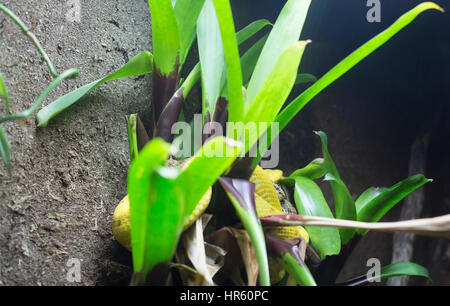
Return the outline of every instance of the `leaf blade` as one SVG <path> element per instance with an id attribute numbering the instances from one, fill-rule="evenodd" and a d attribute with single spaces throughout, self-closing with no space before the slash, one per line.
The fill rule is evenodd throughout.
<path id="1" fill-rule="evenodd" d="M 0 156 L 8 170 L 12 169 L 11 168 L 10 159 L 10 145 L 7 138 L 6 134 L 1 126 L 0 127 Z"/>
<path id="2" fill-rule="evenodd" d="M 275 66 L 275 62 L 288 46 L 299 40 L 300 34 L 302 30 L 311 1 L 309 0 L 289 0 L 283 8 L 276 21 L 258 60 L 252 77 L 249 84 L 247 92 L 249 104 L 253 102 L 268 77 Z"/>
<path id="3" fill-rule="evenodd" d="M 328 150 L 328 140 L 326 134 L 321 131 L 315 132 L 321 139 L 324 162 L 324 166 L 327 172 L 325 178 L 330 184 L 332 190 L 336 211 L 336 218 L 341 219 L 356 220 L 356 209 L 353 198 L 344 182 L 342 180 Z M 355 231 L 352 229 L 340 229 L 341 240 L 344 245 L 353 237 Z"/>
<path id="4" fill-rule="evenodd" d="M 197 20 L 204 4 L 206 0 L 177 0 L 174 8 L 176 17 L 180 40 L 180 64 L 182 65 L 185 61 L 193 42 L 195 38 L 195 31 Z"/>
<path id="5" fill-rule="evenodd" d="M 170 0 L 148 0 L 152 19 L 152 38 L 155 70 L 165 77 L 174 72 L 178 73 L 178 67 L 180 63 L 180 44 L 179 31 L 174 9 Z"/>
<path id="6" fill-rule="evenodd" d="M 128 192 L 130 203 L 131 240 L 132 246 L 133 266 L 135 272 L 143 272 L 144 278 L 149 270 L 160 261 L 170 258 L 173 245 L 169 245 L 174 239 L 174 231 L 180 230 L 176 228 L 173 232 L 160 224 L 170 219 L 169 226 L 173 231 L 173 226 L 179 227 L 179 221 L 176 215 L 169 215 L 180 212 L 176 208 L 178 203 L 175 203 L 171 208 L 173 212 L 169 211 L 167 205 L 164 205 L 157 201 L 163 199 L 164 194 L 158 193 L 158 187 L 167 190 L 162 179 L 155 175 L 155 171 L 157 167 L 162 167 L 170 153 L 170 145 L 159 139 L 154 139 L 146 145 L 135 160 L 131 163 L 128 178 Z M 154 254 L 148 254 L 149 245 L 152 245 L 151 250 L 155 252 Z M 159 217 L 166 215 L 160 219 L 155 219 L 155 215 Z M 165 245 L 164 240 L 170 243 Z M 167 216 L 175 216 L 172 218 L 167 218 Z M 163 240 L 159 239 L 164 236 Z"/>
<path id="7" fill-rule="evenodd" d="M 333 215 L 319 187 L 316 183 L 308 178 L 299 176 L 295 178 L 294 196 L 296 207 L 300 215 L 315 216 L 333 218 Z M 334 255 L 339 254 L 341 247 L 341 241 L 338 229 L 334 228 L 316 227 L 307 226 L 306 229 L 310 237 L 312 243 L 320 255 L 322 259 L 329 255 Z"/>
<path id="8" fill-rule="evenodd" d="M 39 111 L 36 117 L 39 127 L 45 127 L 51 119 L 63 111 L 76 102 L 92 90 L 106 82 L 127 77 L 151 73 L 153 69 L 153 55 L 149 52 L 145 51 L 133 57 L 133 58 L 121 68 L 103 78 L 85 85 L 59 98 Z"/>
<path id="9" fill-rule="evenodd" d="M 397 21 L 388 28 L 364 44 L 344 59 L 323 76 L 315 83 L 290 103 L 278 116 L 276 121 L 280 123 L 279 131 L 281 131 L 295 116 L 298 112 L 302 110 L 305 105 L 324 89 L 377 49 L 385 43 L 402 29 L 413 21 L 418 15 L 427 10 L 432 9 L 443 11 L 437 4 L 430 2 L 425 2 L 420 4 L 400 17 Z"/>
<path id="10" fill-rule="evenodd" d="M 6 112 L 9 113 L 10 109 L 10 103 L 9 96 L 6 84 L 3 77 L 2 73 L 0 71 L 0 98 L 1 96 L 4 100 L 6 105 Z"/>
<path id="11" fill-rule="evenodd" d="M 377 222 L 395 205 L 409 194 L 425 184 L 433 180 L 427 179 L 422 175 L 418 174 L 410 177 L 400 182 L 389 188 L 370 188 L 363 193 L 356 201 L 357 217 L 357 221 L 368 222 Z M 363 235 L 367 233 L 367 231 L 361 230 L 356 231 Z"/>
<path id="12" fill-rule="evenodd" d="M 229 102 L 228 106 L 229 122 L 241 122 L 243 118 L 244 108 L 244 100 L 242 90 L 242 73 L 239 52 L 233 18 L 229 1 L 227 0 L 213 0 L 220 29 L 224 51 L 225 56 L 226 72 L 228 83 L 228 92 Z"/>

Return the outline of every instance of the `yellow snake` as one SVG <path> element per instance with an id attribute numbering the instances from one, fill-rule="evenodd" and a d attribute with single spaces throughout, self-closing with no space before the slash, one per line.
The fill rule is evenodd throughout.
<path id="1" fill-rule="evenodd" d="M 263 169 L 258 165 L 249 180 L 255 184 L 255 201 L 258 217 L 262 217 L 285 214 L 274 184 L 278 183 L 283 176 L 282 170 L 275 170 Z M 129 204 L 128 196 L 125 196 L 116 208 L 113 217 L 113 233 L 117 241 L 123 246 L 131 251 Z M 308 244 L 309 238 L 308 234 L 304 228 L 300 226 L 289 226 L 287 227 L 281 227 L 265 228 L 267 233 L 284 240 L 301 237 L 305 239 Z M 210 187 L 199 202 L 194 210 L 186 222 L 184 229 L 186 229 L 190 226 L 203 214 L 210 202 L 212 190 Z M 281 266 L 273 259 L 269 258 L 269 266 L 272 283 L 280 281 L 285 273 Z"/>

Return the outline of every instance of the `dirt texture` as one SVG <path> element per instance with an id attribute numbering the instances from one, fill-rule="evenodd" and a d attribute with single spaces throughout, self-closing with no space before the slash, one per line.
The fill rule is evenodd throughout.
<path id="1" fill-rule="evenodd" d="M 128 154 L 125 115 L 137 112 L 144 116 L 149 113 L 151 90 L 151 78 L 147 76 L 117 81 L 102 86 L 50 123 L 47 128 L 36 128 L 34 117 L 20 122 L 10 122 L 3 125 L 12 146 L 12 176 L 8 175 L 4 166 L 0 165 L 0 285 L 83 285 L 127 283 L 130 275 L 129 254 L 115 242 L 111 233 L 111 217 L 115 206 L 126 193 L 126 179 L 128 164 Z M 1 2 L 19 16 L 40 40 L 59 72 L 76 66 L 81 72 L 77 79 L 66 81 L 50 94 L 47 103 L 72 90 L 116 70 L 141 51 L 151 50 L 151 26 L 147 1 L 111 0 L 107 1 L 81 0 L 81 22 L 71 22 L 65 17 L 71 8 L 69 1 L 49 0 L 43 1 L 13 0 Z M 0 69 L 6 79 L 12 101 L 12 113 L 20 112 L 29 107 L 51 80 L 50 74 L 33 45 L 10 19 L 0 12 Z M 81 282 L 67 282 L 68 262 L 71 258 L 79 259 L 81 264 Z M 2 102 L 0 113 L 6 111 Z"/>

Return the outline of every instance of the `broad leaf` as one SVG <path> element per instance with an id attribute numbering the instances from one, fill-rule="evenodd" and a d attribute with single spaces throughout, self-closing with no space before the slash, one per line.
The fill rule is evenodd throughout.
<path id="1" fill-rule="evenodd" d="M 185 61 L 193 42 L 195 39 L 195 31 L 197 20 L 204 4 L 206 0 L 177 0 L 174 9 L 177 22 L 180 44 L 180 63 L 182 66 Z"/>
<path id="2" fill-rule="evenodd" d="M 120 69 L 101 79 L 88 84 L 81 87 L 59 98 L 42 109 L 38 112 L 37 117 L 38 126 L 42 127 L 46 126 L 49 120 L 76 102 L 89 92 L 105 82 L 127 77 L 151 73 L 153 65 L 153 57 L 151 53 L 144 51 L 133 58 Z"/>
<path id="3" fill-rule="evenodd" d="M 370 188 L 363 193 L 356 201 L 357 217 L 357 221 L 370 222 L 376 222 L 382 218 L 393 206 L 415 190 L 425 184 L 433 180 L 427 179 L 422 175 L 414 175 L 404 180 L 389 188 Z M 358 233 L 363 234 L 368 232 L 363 230 L 358 230 Z"/>
<path id="4" fill-rule="evenodd" d="M 224 51 L 219 27 L 213 2 L 213 0 L 206 0 L 204 6 L 197 22 L 197 31 L 199 55 L 201 65 L 202 77 L 202 99 L 203 119 L 209 111 L 209 119 L 211 119 L 215 106 L 217 100 L 222 89 L 223 81 L 222 79 L 224 71 L 225 62 Z"/>
<path id="5" fill-rule="evenodd" d="M 170 154 L 170 145 L 159 138 L 155 139 L 148 143 L 131 165 L 129 173 L 128 190 L 130 201 L 130 217 L 132 232 L 132 242 L 134 270 L 140 274 L 144 281 L 149 271 L 158 264 L 168 262 L 174 253 L 179 236 L 188 218 L 205 192 L 231 164 L 237 156 L 239 148 L 234 140 L 228 140 L 222 137 L 217 137 L 203 146 L 202 148 L 182 170 L 162 166 Z M 228 153 L 227 158 L 223 156 L 224 152 Z"/>
<path id="6" fill-rule="evenodd" d="M 264 235 L 263 231 L 256 212 L 254 195 L 255 193 L 255 185 L 247 180 L 227 178 L 228 177 L 220 177 L 219 181 L 229 197 L 241 221 L 248 233 L 253 246 L 254 247 L 259 267 L 259 281 L 261 286 L 270 286 L 270 280 L 266 247 Z"/>
<path id="7" fill-rule="evenodd" d="M 258 141 L 259 137 L 265 133 L 268 127 L 272 122 L 282 107 L 290 92 L 294 84 L 296 77 L 299 64 L 308 41 L 298 41 L 287 48 L 279 57 L 277 62 L 260 91 L 246 112 L 245 120 L 245 124 L 250 123 L 256 123 L 258 126 L 257 130 L 249 130 L 250 137 L 246 137 L 246 152 Z M 267 123 L 267 127 L 259 126 L 261 123 Z M 256 135 L 251 133 L 256 132 Z"/>
<path id="8" fill-rule="evenodd" d="M 433 283 L 428 271 L 425 267 L 411 262 L 400 262 L 385 266 L 380 269 L 380 274 L 378 278 L 374 277 L 367 278 L 367 275 L 363 275 L 342 283 L 343 285 L 354 286 L 362 285 L 373 282 L 378 281 L 389 278 L 399 276 L 416 276 L 423 277 L 427 278 L 429 283 Z"/>
<path id="9" fill-rule="evenodd" d="M 153 48 L 155 71 L 166 77 L 175 72 L 178 72 L 180 61 L 180 42 L 176 15 L 170 0 L 148 0 L 152 19 L 152 36 Z"/>
<path id="10" fill-rule="evenodd" d="M 251 104 L 260 92 L 261 89 L 266 82 L 269 76 L 276 65 L 278 59 L 285 50 L 294 43 L 299 40 L 309 7 L 311 0 L 289 0 L 280 13 L 267 40 L 259 58 L 247 90 L 247 104 Z"/>
<path id="11" fill-rule="evenodd" d="M 354 201 L 346 185 L 341 179 L 337 169 L 328 151 L 328 142 L 326 134 L 320 131 L 315 133 L 321 138 L 324 163 L 324 167 L 327 172 L 325 178 L 330 184 L 333 194 L 336 213 L 336 218 L 341 219 L 356 220 L 356 210 Z M 354 236 L 354 229 L 340 229 L 340 234 L 342 243 L 345 244 Z"/>
<path id="12" fill-rule="evenodd" d="M 306 177 L 312 180 L 314 180 L 322 177 L 326 174 L 326 170 L 324 165 L 324 161 L 325 162 L 323 158 L 318 158 L 316 159 L 315 159 L 309 164 L 305 167 L 297 170 L 292 173 L 289 177 L 290 179 L 294 178 L 298 176 L 301 176 Z"/>
<path id="13" fill-rule="evenodd" d="M 295 178 L 294 200 L 299 214 L 309 216 L 315 216 L 333 218 L 333 215 L 318 185 L 309 178 L 299 176 Z M 340 251 L 341 241 L 338 229 L 334 228 L 307 226 L 306 229 L 310 237 L 312 243 L 315 249 L 320 255 L 322 259 L 329 255 L 334 255 L 339 254 Z"/>
<path id="14" fill-rule="evenodd" d="M 142 272 L 144 279 L 149 271 L 158 263 L 171 260 L 178 236 L 183 226 L 180 219 L 184 211 L 179 198 L 170 198 L 179 195 L 172 190 L 174 184 L 173 179 L 165 178 L 155 171 L 162 167 L 170 154 L 170 145 L 159 139 L 154 139 L 144 148 L 130 166 L 128 177 L 128 192 L 130 203 L 131 237 L 134 272 Z"/>

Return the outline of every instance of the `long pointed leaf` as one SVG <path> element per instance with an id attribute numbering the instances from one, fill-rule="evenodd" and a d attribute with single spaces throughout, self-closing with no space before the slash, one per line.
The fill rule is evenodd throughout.
<path id="1" fill-rule="evenodd" d="M 251 38 L 253 36 L 266 26 L 271 25 L 272 25 L 268 20 L 264 19 L 260 19 L 253 22 L 248 25 L 239 31 L 236 35 L 238 45 L 239 45 Z"/>
<path id="2" fill-rule="evenodd" d="M 423 175 L 415 175 L 404 180 L 389 188 L 370 188 L 363 193 L 356 201 L 357 217 L 357 221 L 370 222 L 376 222 L 382 218 L 391 208 L 413 191 L 427 183 L 433 181 L 425 178 Z M 358 230 L 358 233 L 365 234 L 367 231 Z"/>
<path id="3" fill-rule="evenodd" d="M 195 38 L 195 31 L 197 20 L 204 4 L 206 0 L 178 0 L 176 3 L 174 8 L 175 12 L 180 40 L 180 63 L 182 66 L 185 61 L 189 51 Z"/>
<path id="4" fill-rule="evenodd" d="M 258 141 L 260 136 L 266 132 L 267 128 L 272 122 L 282 107 L 290 92 L 294 84 L 296 77 L 299 64 L 308 41 L 298 41 L 287 48 L 279 57 L 277 62 L 260 91 L 246 112 L 245 123 L 255 123 L 259 125 L 261 123 L 267 123 L 266 127 L 262 126 L 258 126 L 257 135 L 250 135 L 246 140 L 246 152 Z"/>
<path id="5" fill-rule="evenodd" d="M 225 64 L 224 50 L 218 22 L 213 2 L 213 0 L 206 0 L 197 22 L 197 31 L 199 55 L 202 73 L 202 89 L 203 93 L 202 98 L 202 102 L 203 116 L 205 117 L 208 111 L 211 119 L 215 106 L 221 90 L 222 80 Z"/>
<path id="6" fill-rule="evenodd" d="M 276 121 L 280 123 L 279 133 L 286 126 L 305 105 L 324 89 L 348 71 L 366 57 L 385 43 L 402 29 L 409 24 L 421 13 L 427 10 L 432 9 L 443 11 L 437 4 L 430 2 L 424 2 L 403 15 L 392 25 L 387 29 L 370 40 L 348 56 L 333 68 L 299 96 L 290 103 L 278 116 Z"/>
<path id="7" fill-rule="evenodd" d="M 22 112 L 17 114 L 10 114 L 0 118 L 0 123 L 12 120 L 18 119 L 22 119 L 27 118 L 33 114 L 54 88 L 55 89 L 62 82 L 67 79 L 75 77 L 79 74 L 79 70 L 74 68 L 67 70 L 57 76 L 44 90 L 39 96 L 36 100 L 29 108 Z"/>
<path id="8" fill-rule="evenodd" d="M 328 150 L 328 142 L 326 134 L 320 131 L 315 133 L 321 138 L 324 163 L 324 167 L 327 172 L 325 178 L 330 184 L 332 190 L 336 212 L 336 218 L 341 219 L 356 220 L 356 210 L 354 201 L 347 187 L 341 178 Z M 350 229 L 341 229 L 340 232 L 342 244 L 347 244 L 354 234 L 354 230 Z"/>
<path id="9" fill-rule="evenodd" d="M 180 63 L 180 42 L 179 33 L 176 16 L 170 0 L 148 0 L 152 19 L 152 36 L 153 48 L 155 71 L 166 77 L 173 72 L 178 72 L 178 68 Z"/>
<path id="10" fill-rule="evenodd" d="M 311 1 L 309 0 L 289 0 L 284 7 L 276 21 L 258 60 L 256 67 L 248 87 L 247 93 L 248 97 L 248 104 L 252 103 L 259 93 L 276 64 L 279 57 L 285 50 L 289 46 L 299 40 Z"/>
<path id="11" fill-rule="evenodd" d="M 429 283 L 432 283 L 428 270 L 424 267 L 420 265 L 410 262 L 400 262 L 381 267 L 379 277 L 367 277 L 367 275 L 362 275 L 360 276 L 340 284 L 341 285 L 354 286 L 363 285 L 371 282 L 378 281 L 389 278 L 399 276 L 418 276 L 427 278 Z"/>
<path id="12" fill-rule="evenodd" d="M 133 58 L 120 69 L 101 79 L 90 83 L 79 88 L 63 96 L 51 103 L 38 112 L 37 117 L 38 126 L 43 127 L 47 125 L 49 120 L 76 102 L 89 92 L 106 82 L 122 78 L 139 75 L 151 73 L 153 66 L 153 57 L 151 53 L 144 51 Z"/>
<path id="13" fill-rule="evenodd" d="M 128 178 L 128 190 L 130 205 L 131 239 L 134 271 L 143 273 L 144 277 L 157 263 L 170 259 L 175 248 L 174 244 L 182 227 L 180 220 L 183 209 L 178 201 L 163 202 L 175 193 L 170 189 L 174 186 L 172 180 L 163 178 L 154 171 L 164 164 L 170 153 L 170 145 L 159 139 L 154 139 L 144 148 L 133 162 L 130 167 Z"/>
<path id="14" fill-rule="evenodd" d="M 333 218 L 332 213 L 319 187 L 315 182 L 310 179 L 303 177 L 296 177 L 295 182 L 294 197 L 296 206 L 299 214 L 309 216 L 315 216 Z M 334 228 L 316 227 L 307 227 L 306 229 L 310 237 L 312 244 L 323 260 L 328 255 L 334 255 L 339 254 L 341 247 L 341 241 L 338 229 Z"/>
<path id="15" fill-rule="evenodd" d="M 239 52 L 233 18 L 230 5 L 229 0 L 213 0 L 219 25 L 225 55 L 225 59 L 228 84 L 228 90 L 229 104 L 228 108 L 229 118 L 229 122 L 242 122 L 244 110 L 244 100 L 242 90 L 242 75 Z"/>
<path id="16" fill-rule="evenodd" d="M 241 58 L 241 63 L 243 79 L 244 84 L 246 84 L 249 80 L 252 74 L 253 73 L 257 63 L 257 61 L 268 37 L 268 33 L 261 38 L 245 52 Z"/>

